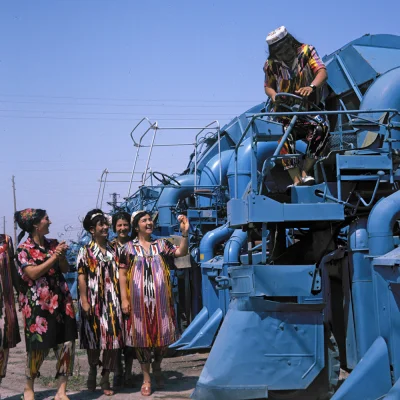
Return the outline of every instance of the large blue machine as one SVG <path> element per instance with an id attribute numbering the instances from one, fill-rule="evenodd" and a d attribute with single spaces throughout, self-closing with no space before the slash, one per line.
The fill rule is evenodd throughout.
<path id="1" fill-rule="evenodd" d="M 400 250 L 399 243 L 400 195 L 398 191 L 400 154 L 400 37 L 389 35 L 365 35 L 324 58 L 328 73 L 329 94 L 324 112 L 300 99 L 294 99 L 279 113 L 292 120 L 286 132 L 280 123 L 271 120 L 270 104 L 262 102 L 221 128 L 215 123 L 203 128 L 196 136 L 194 151 L 184 172 L 173 176 L 152 172 L 146 176 L 150 163 L 146 164 L 142 185 L 118 207 L 130 211 L 145 209 L 151 211 L 155 219 L 157 236 L 179 236 L 176 216 L 182 212 L 188 215 L 191 225 L 190 239 L 191 267 L 186 270 L 177 300 L 182 301 L 186 322 L 191 322 L 178 341 L 170 346 L 182 350 L 212 348 L 192 397 L 205 400 L 278 399 L 400 399 L 400 362 L 397 347 L 400 341 Z M 327 114 L 331 127 L 331 137 L 324 156 L 317 161 L 314 169 L 316 186 L 287 188 L 291 180 L 281 165 L 279 138 L 296 129 L 297 124 L 316 114 Z M 153 132 L 152 147 L 159 127 L 148 120 L 148 131 L 134 144 L 139 150 L 143 136 Z M 296 157 L 302 162 L 306 144 L 298 140 Z M 340 368 L 351 373 L 344 382 L 338 382 Z"/>
<path id="2" fill-rule="evenodd" d="M 400 37 L 385 35 L 366 35 L 324 58 L 328 70 L 330 94 L 324 113 L 329 116 L 332 131 L 327 153 L 315 165 L 316 186 L 292 187 L 289 194 L 282 189 L 288 182 L 281 173 L 278 139 L 285 133 L 281 125 L 271 121 L 267 106 L 260 105 L 243 114 L 248 120 L 234 149 L 232 187 L 227 207 L 227 229 L 234 229 L 244 248 L 233 261 L 224 253 L 221 272 L 216 278 L 216 289 L 229 290 L 229 306 L 193 395 L 194 399 L 326 399 L 357 399 L 400 398 L 400 365 L 397 347 L 400 337 L 398 326 L 400 298 L 398 219 L 400 215 L 398 156 L 400 134 Z M 308 115 L 322 114 L 320 110 L 303 112 L 298 106 L 281 113 L 293 119 L 285 135 Z M 339 388 L 338 382 L 340 366 L 352 373 Z M 242 152 L 249 145 L 247 162 L 243 165 Z M 243 180 L 243 169 L 249 172 L 247 186 Z M 215 258 L 207 264 L 219 263 Z M 273 147 L 265 152 L 264 145 Z"/>

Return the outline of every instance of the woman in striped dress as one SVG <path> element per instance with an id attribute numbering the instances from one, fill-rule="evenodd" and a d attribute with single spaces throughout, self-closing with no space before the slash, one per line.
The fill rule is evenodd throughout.
<path id="1" fill-rule="evenodd" d="M 13 287 L 18 291 L 19 289 L 19 277 L 13 260 L 14 254 L 13 245 L 10 236 L 0 234 L 0 385 L 3 378 L 6 374 L 9 353 L 9 349 L 15 347 L 20 342 L 20 338 L 15 302 Z"/>
<path id="2" fill-rule="evenodd" d="M 141 392 L 143 396 L 149 396 L 151 392 L 150 363 L 159 389 L 163 388 L 163 380 L 161 370 L 161 363 L 166 350 L 177 338 L 176 324 L 170 279 L 170 272 L 169 265 L 173 264 L 173 258 L 187 255 L 189 223 L 187 217 L 182 215 L 178 217 L 182 234 L 181 244 L 178 248 L 165 239 L 156 239 L 152 237 L 153 227 L 153 222 L 149 213 L 145 211 L 138 211 L 132 215 L 132 235 L 134 239 L 126 244 L 119 255 L 121 302 L 123 313 L 131 315 L 133 328 L 133 345 L 143 373 L 143 381 Z"/>
<path id="3" fill-rule="evenodd" d="M 105 395 L 110 396 L 114 394 L 109 381 L 109 373 L 115 371 L 119 348 L 123 347 L 123 324 L 119 292 L 117 259 L 115 250 L 108 241 L 108 234 L 109 228 L 108 221 L 101 209 L 95 209 L 88 212 L 83 222 L 84 229 L 92 235 L 92 241 L 80 249 L 77 259 L 77 263 L 81 319 L 80 336 L 81 348 L 87 349 L 88 361 L 90 368 L 87 383 L 88 389 L 92 391 L 96 390 L 97 365 L 102 365 L 102 376 L 100 385 Z M 100 357 L 101 351 L 103 355 L 101 364 Z"/>
<path id="4" fill-rule="evenodd" d="M 132 327 L 130 315 L 124 315 L 124 348 L 119 349 L 115 372 L 114 371 L 113 387 L 117 388 L 122 386 L 127 387 L 134 387 L 134 378 L 132 372 L 132 367 L 135 354 L 132 343 Z M 118 236 L 110 242 L 116 253 L 120 251 L 131 238 L 130 234 L 131 230 L 131 216 L 128 212 L 119 211 L 112 215 L 112 226 L 113 230 Z M 124 361 L 124 365 L 123 366 L 122 357 Z"/>

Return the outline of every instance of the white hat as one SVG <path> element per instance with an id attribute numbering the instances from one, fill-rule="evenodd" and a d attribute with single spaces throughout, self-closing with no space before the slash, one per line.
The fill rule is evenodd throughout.
<path id="1" fill-rule="evenodd" d="M 112 216 L 109 214 L 104 213 L 104 217 L 105 217 L 108 223 L 108 225 L 110 225 L 111 227 L 112 223 Z"/>
<path id="2" fill-rule="evenodd" d="M 147 211 L 145 210 L 140 210 L 133 212 L 131 216 L 131 224 L 132 226 L 135 216 L 138 215 L 140 213 Z"/>
<path id="3" fill-rule="evenodd" d="M 285 27 L 286 26 L 281 26 L 268 34 L 266 38 L 266 41 L 268 45 L 271 45 L 279 41 L 285 37 L 288 33 Z"/>

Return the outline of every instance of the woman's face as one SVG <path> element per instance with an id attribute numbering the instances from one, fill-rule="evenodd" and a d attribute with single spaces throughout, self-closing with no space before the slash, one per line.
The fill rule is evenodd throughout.
<path id="1" fill-rule="evenodd" d="M 50 220 L 47 214 L 40 220 L 40 222 L 34 226 L 38 234 L 43 236 L 49 233 L 49 227 L 52 222 Z"/>
<path id="2" fill-rule="evenodd" d="M 139 219 L 138 225 L 137 232 L 140 233 L 144 235 L 148 235 L 152 233 L 153 231 L 153 223 L 152 219 L 150 215 L 146 215 Z"/>
<path id="3" fill-rule="evenodd" d="M 130 224 L 127 220 L 123 219 L 118 219 L 115 226 L 118 238 L 123 240 L 128 238 L 129 236 L 130 228 Z"/>
<path id="4" fill-rule="evenodd" d="M 287 64 L 291 64 L 296 56 L 297 55 L 296 51 L 293 47 L 289 40 L 287 40 L 283 39 L 282 41 L 277 43 L 275 48 L 274 51 L 274 58 L 281 61 L 285 62 Z"/>
<path id="5" fill-rule="evenodd" d="M 91 232 L 94 240 L 101 239 L 107 239 L 108 237 L 109 226 L 107 222 L 105 221 L 99 220 L 101 221 L 98 221 L 95 227 L 91 228 Z"/>

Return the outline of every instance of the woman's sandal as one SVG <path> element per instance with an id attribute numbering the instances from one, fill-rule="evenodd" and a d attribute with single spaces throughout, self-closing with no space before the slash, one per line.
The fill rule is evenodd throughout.
<path id="1" fill-rule="evenodd" d="M 164 378 L 161 368 L 159 369 L 154 369 L 153 367 L 153 372 L 156 383 L 156 385 L 157 389 L 161 390 L 164 389 L 165 385 Z"/>
<path id="2" fill-rule="evenodd" d="M 87 382 L 87 389 L 91 391 L 95 391 L 96 390 L 97 382 L 96 383 L 97 375 L 97 368 L 95 368 L 91 367 L 89 371 Z"/>
<path id="3" fill-rule="evenodd" d="M 141 395 L 144 396 L 150 396 L 152 392 L 151 383 L 151 382 L 144 381 L 141 387 Z"/>
<path id="4" fill-rule="evenodd" d="M 26 400 L 25 397 L 24 393 L 22 394 L 20 399 L 22 400 Z M 35 399 L 35 395 L 34 394 L 33 399 Z"/>
<path id="5" fill-rule="evenodd" d="M 68 396 L 66 395 L 62 395 L 61 400 L 70 400 Z M 56 397 L 55 395 L 54 400 L 56 400 L 57 395 Z"/>
<path id="6" fill-rule="evenodd" d="M 106 377 L 106 379 L 104 375 L 101 379 L 100 384 L 101 389 L 103 390 L 103 394 L 107 396 L 111 396 L 114 395 L 114 392 L 111 388 L 109 380 L 109 376 Z"/>

